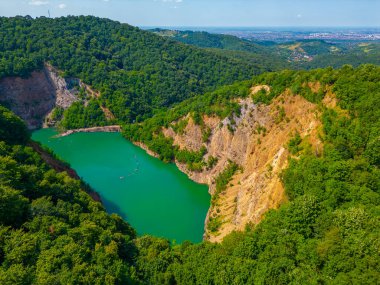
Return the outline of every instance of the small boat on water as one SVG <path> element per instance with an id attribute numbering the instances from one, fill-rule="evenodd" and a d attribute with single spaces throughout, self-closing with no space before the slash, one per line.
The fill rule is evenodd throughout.
<path id="1" fill-rule="evenodd" d="M 126 178 L 124 176 L 120 176 L 120 180 L 122 180 Z"/>

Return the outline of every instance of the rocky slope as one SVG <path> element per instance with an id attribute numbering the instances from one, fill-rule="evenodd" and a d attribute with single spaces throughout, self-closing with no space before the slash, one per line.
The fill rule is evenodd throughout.
<path id="1" fill-rule="evenodd" d="M 28 78 L 12 77 L 4 78 L 0 80 L 0 102 L 9 108 L 26 122 L 29 129 L 35 129 L 40 128 L 43 124 L 45 119 L 53 109 L 57 106 L 64 109 L 68 108 L 71 104 L 77 100 L 76 92 L 68 87 L 69 82 L 60 76 L 58 72 L 51 65 L 47 65 L 40 71 L 34 71 Z"/>
<path id="2" fill-rule="evenodd" d="M 286 198 L 280 178 L 281 172 L 287 166 L 289 154 L 287 144 L 298 132 L 303 140 L 303 145 L 311 151 L 318 152 L 323 149 L 318 134 L 320 126 L 318 107 L 299 96 L 286 91 L 269 105 L 255 105 L 250 98 L 238 100 L 241 107 L 241 116 L 232 118 L 235 122 L 232 128 L 228 126 L 232 123 L 228 118 L 221 120 L 216 117 L 203 117 L 205 126 L 195 125 L 190 116 L 183 118 L 189 121 L 183 133 L 178 134 L 170 127 L 163 130 L 165 136 L 174 138 L 174 144 L 183 149 L 198 151 L 203 145 L 207 147 L 206 161 L 209 156 L 218 157 L 218 161 L 212 169 L 195 172 L 189 171 L 186 166 L 177 162 L 180 169 L 188 174 L 190 178 L 197 182 L 210 185 L 210 193 L 215 194 L 215 179 L 228 165 L 230 160 L 241 166 L 242 170 L 235 174 L 225 190 L 214 199 L 206 220 L 205 238 L 211 241 L 220 241 L 230 232 L 236 230 L 243 230 L 248 223 L 258 223 L 268 209 L 278 207 Z M 202 133 L 205 128 L 211 129 L 211 134 L 205 144 L 202 140 Z M 217 230 L 211 231 L 207 225 L 211 220 L 218 222 Z M 256 93 L 263 88 L 269 90 L 270 86 L 256 86 L 251 89 L 252 93 Z M 313 85 L 315 93 L 319 87 Z"/>
<path id="3" fill-rule="evenodd" d="M 82 88 L 85 92 L 84 104 L 86 105 L 90 97 L 99 98 L 100 94 L 77 78 L 65 78 L 61 76 L 59 71 L 47 63 L 42 70 L 32 72 L 28 78 L 12 77 L 4 78 L 0 80 L 0 103 L 11 109 L 16 114 L 22 118 L 27 124 L 28 128 L 32 130 L 44 127 L 54 126 L 57 122 L 52 119 L 52 111 L 57 107 L 64 109 L 68 108 L 76 101 L 81 100 L 79 94 L 79 89 Z M 105 107 L 101 106 L 105 115 L 108 120 L 114 120 L 115 118 L 111 111 Z"/>

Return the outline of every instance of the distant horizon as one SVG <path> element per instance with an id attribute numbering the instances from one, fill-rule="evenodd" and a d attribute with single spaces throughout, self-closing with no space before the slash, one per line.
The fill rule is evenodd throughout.
<path id="1" fill-rule="evenodd" d="M 270 28 L 277 29 L 290 29 L 288 28 L 307 29 L 311 28 L 314 29 L 379 29 L 380 31 L 380 26 L 209 26 L 205 25 L 193 26 L 183 26 L 177 25 L 173 26 L 151 25 L 148 26 L 140 25 L 136 27 L 138 27 L 143 29 L 152 28 L 182 28 L 180 29 L 187 28 L 204 28 L 227 29 L 254 29 L 252 28 L 259 29 L 266 29 Z M 124 24 L 128 24 L 130 23 L 126 23 Z"/>
<path id="2" fill-rule="evenodd" d="M 200 28 L 221 29 L 311 29 L 370 29 L 376 29 L 380 30 L 380 26 L 280 26 L 282 25 L 274 26 L 276 25 L 270 26 L 259 26 L 261 25 L 253 26 L 230 26 L 196 25 L 190 26 L 182 25 L 184 26 L 178 25 L 135 25 L 128 22 L 125 22 L 107 17 L 102 17 L 102 16 L 86 14 L 74 15 L 70 15 L 70 14 L 62 16 L 51 17 L 43 15 L 37 16 L 32 16 L 28 14 L 23 15 L 5 16 L 0 16 L 1 17 L 11 18 L 14 17 L 25 17 L 29 16 L 34 19 L 43 17 L 48 18 L 54 19 L 64 17 L 69 17 L 71 16 L 76 17 L 85 16 L 90 16 L 99 18 L 103 18 L 119 22 L 122 24 L 126 24 L 143 29 L 152 29 L 157 28 L 166 29 L 181 28 L 179 29 L 191 28 L 202 29 Z"/>
<path id="3" fill-rule="evenodd" d="M 300 27 L 356 27 L 360 28 L 365 27 L 375 28 L 380 27 L 380 18 L 378 14 L 380 10 L 380 1 L 374 0 L 282 0 L 182 0 L 85 0 L 78 1 L 68 0 L 0 0 L 0 16 L 29 15 L 33 17 L 48 16 L 57 17 L 71 15 L 93 15 L 98 17 L 107 18 L 139 27 L 207 27 L 211 28 L 220 27 Z"/>
<path id="4" fill-rule="evenodd" d="M 200 25 L 194 25 L 190 26 L 184 25 L 135 25 L 128 22 L 125 22 L 107 17 L 104 17 L 96 15 L 87 14 L 69 15 L 71 14 L 61 16 L 49 17 L 48 15 L 32 16 L 28 14 L 9 16 L 4 16 L 0 15 L 0 17 L 5 17 L 9 18 L 21 16 L 19 17 L 25 17 L 29 16 L 34 19 L 43 17 L 52 19 L 64 17 L 75 17 L 86 16 L 84 17 L 90 16 L 99 18 L 103 18 L 137 27 L 142 29 L 161 28 L 163 29 L 168 28 L 198 28 L 196 29 L 204 28 L 227 29 L 250 29 L 254 28 L 261 29 L 271 28 L 278 29 L 290 29 L 288 28 L 306 29 L 310 28 L 317 29 L 375 29 L 380 29 L 380 25 L 376 26 L 316 26 L 318 25 L 312 26 L 285 26 L 279 25 L 267 26 L 263 25 L 251 26 L 234 26 Z"/>

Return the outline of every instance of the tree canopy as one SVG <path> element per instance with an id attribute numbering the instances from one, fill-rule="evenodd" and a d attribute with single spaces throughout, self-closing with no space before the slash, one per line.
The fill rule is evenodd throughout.
<path id="1" fill-rule="evenodd" d="M 65 77 L 77 77 L 101 93 L 100 104 L 108 107 L 119 120 L 126 122 L 140 121 L 151 116 L 156 110 L 168 107 L 187 98 L 213 90 L 219 86 L 248 78 L 267 69 L 263 66 L 258 67 L 243 60 L 229 57 L 186 45 L 119 22 L 88 16 L 53 18 L 42 17 L 35 19 L 27 17 L 0 18 L 0 78 L 7 76 L 28 76 L 31 71 L 42 68 L 45 61 L 60 69 Z M 81 122 L 82 117 L 72 118 L 75 123 Z"/>
<path id="2" fill-rule="evenodd" d="M 297 150 L 297 159 L 292 159 L 282 178 L 289 200 L 278 209 L 269 211 L 262 222 L 256 226 L 248 226 L 246 231 L 229 234 L 220 245 L 204 242 L 197 244 L 186 242 L 180 245 L 173 245 L 167 240 L 148 236 L 136 237 L 134 230 L 118 216 L 107 214 L 100 203 L 92 201 L 88 194 L 81 190 L 81 182 L 68 177 L 65 173 L 57 173 L 49 168 L 33 150 L 20 141 L 1 141 L 0 147 L 0 284 L 127 284 L 321 284 L 375 284 L 379 280 L 380 262 L 378 251 L 380 232 L 379 206 L 380 202 L 379 141 L 380 102 L 379 67 L 368 65 L 356 69 L 347 66 L 339 70 L 324 69 L 307 72 L 284 72 L 264 74 L 253 79 L 253 83 L 269 84 L 274 92 L 265 96 L 258 93 L 255 98 L 256 102 L 268 103 L 286 88 L 294 90 L 312 102 L 320 102 L 324 96 L 312 93 L 302 82 L 319 81 L 324 91 L 326 86 L 332 87 L 338 101 L 338 109 L 322 109 L 324 151 L 319 154 Z M 4 118 L 0 128 L 3 133 L 21 132 L 25 129 L 21 124 L 17 127 L 11 123 L 16 117 L 12 115 Z M 180 158 L 198 164 L 200 154 L 182 153 Z M 236 85 L 225 89 L 232 101 L 238 89 Z M 230 176 L 229 169 L 221 179 L 221 188 Z M 221 91 L 208 94 L 203 99 L 217 98 Z M 296 136 L 290 146 L 298 145 L 300 140 Z M 164 124 L 166 118 L 162 115 L 159 123 Z M 242 90 L 246 89 L 246 83 L 242 83 Z M 184 104 L 180 109 L 192 106 Z M 171 144 L 163 144 L 172 149 Z"/>

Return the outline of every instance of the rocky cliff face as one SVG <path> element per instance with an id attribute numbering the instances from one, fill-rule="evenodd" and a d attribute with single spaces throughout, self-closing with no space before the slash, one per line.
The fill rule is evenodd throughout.
<path id="1" fill-rule="evenodd" d="M 186 118 L 188 123 L 183 133 L 177 135 L 171 127 L 163 130 L 165 136 L 174 138 L 174 143 L 182 149 L 199 150 L 204 144 L 207 148 L 206 161 L 208 156 L 218 157 L 218 162 L 212 169 L 195 172 L 189 171 L 185 165 L 177 163 L 180 169 L 188 174 L 191 179 L 200 183 L 208 183 L 212 195 L 215 191 L 215 179 L 226 167 L 230 160 L 240 165 L 243 170 L 234 175 L 226 190 L 221 193 L 213 202 L 207 216 L 205 236 L 209 241 L 220 241 L 230 232 L 236 230 L 243 230 L 248 223 L 258 223 L 268 209 L 278 207 L 286 198 L 280 178 L 280 174 L 287 166 L 289 154 L 287 147 L 288 142 L 298 132 L 303 140 L 308 144 L 312 151 L 319 152 L 322 148 L 321 142 L 318 137 L 318 132 L 321 125 L 319 119 L 319 112 L 317 106 L 307 101 L 301 96 L 292 94 L 288 91 L 275 99 L 270 105 L 255 105 L 250 98 L 238 100 L 241 107 L 241 116 L 232 118 L 235 122 L 232 128 L 227 126 L 232 124 L 228 118 L 221 120 L 215 117 L 203 117 L 206 128 L 211 128 L 211 135 L 206 143 L 202 142 L 202 127 L 195 125 L 190 117 Z M 206 227 L 210 219 L 218 220 L 218 230 L 212 232 Z M 252 93 L 257 92 L 263 88 L 269 90 L 270 86 L 256 86 L 251 89 Z"/>
<path id="2" fill-rule="evenodd" d="M 29 78 L 11 77 L 0 79 L 0 102 L 9 108 L 26 122 L 29 129 L 35 129 L 40 128 L 43 124 L 45 117 L 57 106 L 61 107 L 65 109 L 77 100 L 76 91 L 69 88 L 69 82 L 59 76 L 59 72 L 49 65 L 47 65 L 40 71 L 32 72 Z"/>

